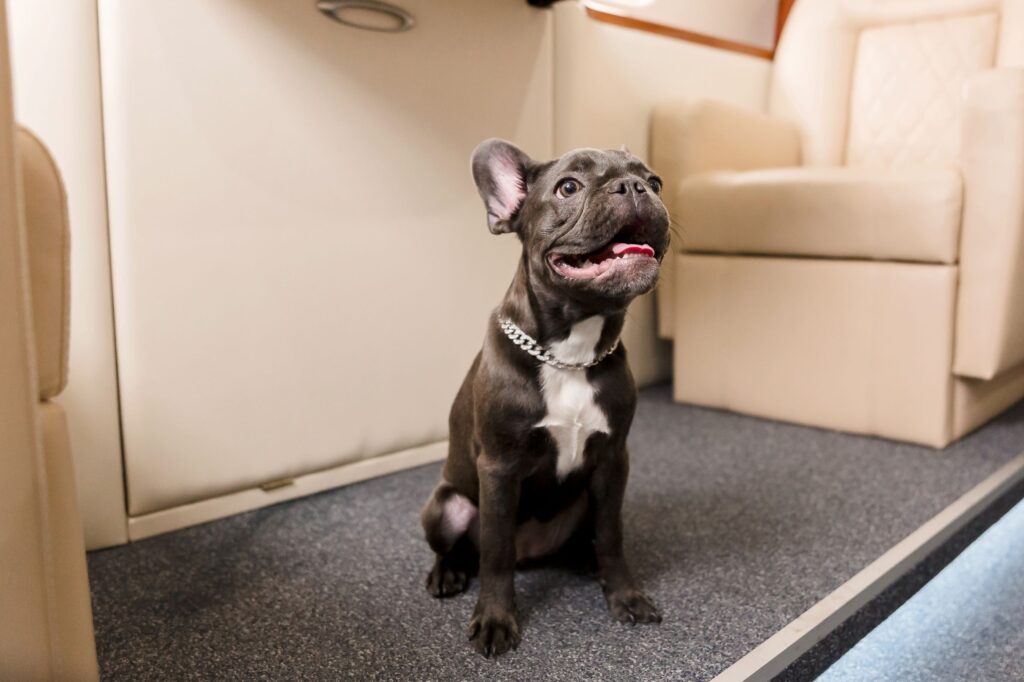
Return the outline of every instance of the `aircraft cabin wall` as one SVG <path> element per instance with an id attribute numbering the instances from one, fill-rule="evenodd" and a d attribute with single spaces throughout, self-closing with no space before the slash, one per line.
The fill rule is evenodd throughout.
<path id="1" fill-rule="evenodd" d="M 769 62 L 593 21 L 576 2 L 541 11 L 520 1 L 402 1 L 418 20 L 414 30 L 394 35 L 355 30 L 325 19 L 312 3 L 236 0 L 153 3 L 107 0 L 94 6 L 63 0 L 57 5 L 10 0 L 18 117 L 50 142 L 68 186 L 74 246 L 70 385 L 62 400 L 67 410 L 89 548 L 101 548 L 443 457 L 448 405 L 480 343 L 488 313 L 506 289 L 519 253 L 515 238 L 491 236 L 467 167 L 471 149 L 486 136 L 505 136 L 539 159 L 578 146 L 628 147 L 644 155 L 650 106 L 671 96 L 710 96 L 763 109 Z M 668 349 L 655 336 L 653 298 L 634 304 L 625 338 L 639 383 L 668 378 Z"/>

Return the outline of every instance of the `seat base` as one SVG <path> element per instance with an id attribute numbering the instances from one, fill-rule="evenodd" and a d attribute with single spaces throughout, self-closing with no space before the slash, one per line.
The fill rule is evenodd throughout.
<path id="1" fill-rule="evenodd" d="M 957 377 L 954 382 L 953 407 L 953 439 L 959 438 L 980 427 L 1013 405 L 1024 396 L 1024 363 L 1003 372 L 990 380 L 985 380 Z"/>
<path id="2" fill-rule="evenodd" d="M 724 409 L 773 419 L 942 447 L 984 424 L 1024 396 L 1024 364 L 987 381 L 955 377 L 951 372 L 957 266 L 859 261 L 684 254 L 676 257 L 674 389 L 675 401 Z"/>
<path id="3" fill-rule="evenodd" d="M 953 393 L 952 338 L 956 278 L 956 266 L 900 263 L 683 254 L 677 257 L 674 388 L 675 400 L 809 425 L 874 435 L 941 447 L 952 441 L 951 406 Z"/>

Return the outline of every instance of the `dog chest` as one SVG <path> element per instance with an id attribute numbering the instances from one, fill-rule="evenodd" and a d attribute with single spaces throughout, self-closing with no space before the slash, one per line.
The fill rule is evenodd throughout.
<path id="1" fill-rule="evenodd" d="M 536 426 L 547 428 L 557 447 L 556 475 L 562 479 L 583 463 L 583 453 L 587 440 L 591 434 L 598 432 L 609 434 L 610 430 L 606 415 L 596 403 L 594 387 L 587 379 L 586 372 L 579 370 L 563 370 L 544 364 L 540 370 L 541 385 L 547 414 Z M 573 326 L 569 335 L 565 340 L 551 344 L 550 353 L 561 362 L 575 364 L 589 362 L 594 359 L 604 323 L 604 317 L 594 316 L 581 321 Z"/>

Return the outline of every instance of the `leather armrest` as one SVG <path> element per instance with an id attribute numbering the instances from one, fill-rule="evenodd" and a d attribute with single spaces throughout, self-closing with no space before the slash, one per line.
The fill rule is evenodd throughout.
<path id="1" fill-rule="evenodd" d="M 959 376 L 989 379 L 1024 360 L 1024 69 L 1005 68 L 980 72 L 969 80 L 964 90 L 961 164 L 964 180 L 964 208 L 960 247 L 960 282 L 958 295 L 954 371 Z"/>
<path id="2" fill-rule="evenodd" d="M 667 186 L 673 187 L 684 178 L 694 174 L 711 171 L 732 170 L 738 171 L 777 167 L 799 166 L 801 160 L 799 131 L 793 123 L 771 115 L 712 100 L 687 100 L 662 103 L 653 110 L 651 122 L 651 157 L 654 169 L 664 177 Z"/>
<path id="3" fill-rule="evenodd" d="M 765 168 L 799 166 L 801 161 L 800 134 L 795 124 L 778 117 L 713 100 L 686 100 L 661 103 L 654 109 L 651 120 L 650 149 L 653 169 L 663 177 L 665 189 L 664 200 L 671 216 L 677 213 L 675 202 L 678 187 L 686 177 L 705 172 L 730 170 L 739 171 Z M 673 334 L 675 276 L 674 267 L 675 258 L 671 254 L 665 258 L 658 288 L 658 329 L 660 337 L 669 338 Z M 673 253 L 681 246 L 676 244 Z"/>

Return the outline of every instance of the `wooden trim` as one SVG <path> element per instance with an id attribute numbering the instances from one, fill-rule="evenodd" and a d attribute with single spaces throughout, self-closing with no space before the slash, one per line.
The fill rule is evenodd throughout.
<path id="1" fill-rule="evenodd" d="M 796 0 L 779 0 L 777 15 L 775 38 L 775 42 L 776 50 L 786 22 L 792 9 L 795 4 Z"/>
<path id="2" fill-rule="evenodd" d="M 774 49 L 768 49 L 748 44 L 732 41 L 657 23 L 625 15 L 619 12 L 617 8 L 613 8 L 598 2 L 583 2 L 587 15 L 592 19 L 623 27 L 647 32 L 728 51 L 770 60 L 774 57 Z M 779 0 L 779 5 L 776 24 L 776 46 L 790 11 L 797 0 Z"/>
<path id="3" fill-rule="evenodd" d="M 607 23 L 678 39 L 715 48 L 770 60 L 773 55 L 773 50 L 727 40 L 656 23 L 607 11 L 603 6 L 599 10 L 587 3 L 586 8 L 587 14 L 590 18 Z"/>

